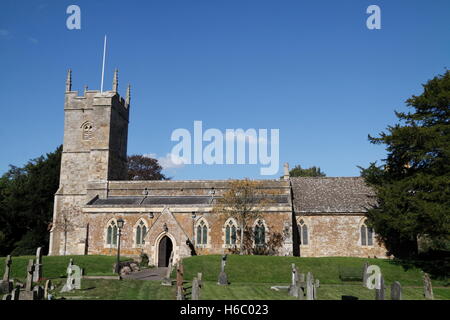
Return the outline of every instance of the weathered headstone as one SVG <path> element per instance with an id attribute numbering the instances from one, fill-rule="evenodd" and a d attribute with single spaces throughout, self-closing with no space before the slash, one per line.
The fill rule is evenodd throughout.
<path id="1" fill-rule="evenodd" d="M 433 300 L 434 298 L 431 279 L 427 273 L 424 273 L 423 277 L 424 291 L 424 295 L 426 299 Z"/>
<path id="2" fill-rule="evenodd" d="M 35 268 L 33 259 L 30 259 L 27 268 L 27 277 L 25 291 L 29 291 L 28 292 L 32 291 L 33 276 Z"/>
<path id="3" fill-rule="evenodd" d="M 73 263 L 72 258 L 67 269 L 67 278 L 66 283 L 61 290 L 61 292 L 66 292 L 71 291 L 74 289 L 81 289 L 81 279 L 82 271 L 80 267 L 75 265 L 73 265 Z"/>
<path id="4" fill-rule="evenodd" d="M 30 259 L 27 268 L 27 278 L 26 283 L 25 290 L 20 293 L 20 300 L 35 300 L 37 299 L 36 294 L 36 292 L 34 291 L 32 286 L 33 282 L 34 266 L 35 268 L 33 259 Z"/>
<path id="5" fill-rule="evenodd" d="M 200 273 L 197 273 L 197 278 L 199 287 L 201 288 L 203 283 L 202 280 L 202 273 L 198 272 Z"/>
<path id="6" fill-rule="evenodd" d="M 298 270 L 295 265 L 296 264 L 292 264 L 291 279 L 291 283 L 289 287 L 289 295 L 291 296 L 298 297 L 299 293 L 298 280 Z"/>
<path id="7" fill-rule="evenodd" d="M 195 276 L 192 283 L 191 300 L 199 300 L 199 289 L 198 280 Z"/>
<path id="8" fill-rule="evenodd" d="M 170 255 L 169 262 L 166 273 L 166 275 L 163 279 L 161 284 L 165 286 L 172 286 L 172 280 L 170 279 L 171 271 L 172 273 L 173 259 L 174 253 L 173 249 Z"/>
<path id="9" fill-rule="evenodd" d="M 33 276 L 33 282 L 38 282 L 42 277 L 42 247 L 38 247 L 36 253 L 35 268 Z"/>
<path id="10" fill-rule="evenodd" d="M 311 272 L 308 272 L 306 276 L 306 300 L 314 300 L 314 280 L 313 276 Z"/>
<path id="11" fill-rule="evenodd" d="M 182 286 L 177 286 L 177 294 L 176 299 L 179 300 L 185 300 L 184 291 Z"/>
<path id="12" fill-rule="evenodd" d="M 51 290 L 52 284 L 51 280 L 47 280 L 45 283 L 44 292 L 44 300 L 48 300 L 49 292 Z"/>
<path id="13" fill-rule="evenodd" d="M 226 254 L 222 256 L 221 265 L 221 271 L 219 275 L 218 282 L 217 284 L 220 285 L 229 285 L 227 275 L 225 271 L 225 268 L 227 256 Z"/>
<path id="14" fill-rule="evenodd" d="M 12 291 L 11 296 L 12 294 L 12 300 L 19 300 L 20 298 L 20 287 L 18 284 Z"/>
<path id="15" fill-rule="evenodd" d="M 384 278 L 382 274 L 381 273 L 378 275 L 379 279 L 377 282 L 377 286 L 375 288 L 375 300 L 385 300 L 385 289 Z"/>
<path id="16" fill-rule="evenodd" d="M 12 295 L 10 294 L 5 294 L 2 299 L 3 300 L 12 300 Z"/>
<path id="17" fill-rule="evenodd" d="M 10 279 L 10 270 L 12 262 L 11 257 L 12 256 L 8 255 L 5 261 L 5 271 L 3 277 L 3 278 L 0 282 L 0 294 L 7 294 L 11 293 L 13 286 L 12 280 L 11 282 Z"/>
<path id="18" fill-rule="evenodd" d="M 34 296 L 34 300 L 43 300 L 44 298 L 44 288 L 43 290 L 42 286 L 35 286 L 33 289 Z"/>
<path id="19" fill-rule="evenodd" d="M 369 263 L 367 262 L 364 263 L 363 272 L 363 287 L 366 287 L 367 289 L 367 280 L 369 276 L 369 274 L 367 272 L 368 266 L 369 268 Z"/>
<path id="20" fill-rule="evenodd" d="M 402 289 L 401 284 L 397 281 L 396 281 L 392 283 L 391 288 L 391 292 L 390 297 L 391 295 L 391 300 L 402 300 Z"/>
<path id="21" fill-rule="evenodd" d="M 177 270 L 177 274 L 176 281 L 177 287 L 183 287 L 184 279 L 184 267 L 182 262 L 181 260 L 178 264 Z"/>
<path id="22" fill-rule="evenodd" d="M 82 270 L 79 266 L 75 265 L 72 265 L 71 267 L 73 271 L 73 279 L 74 289 L 81 289 L 81 282 L 82 274 Z"/>

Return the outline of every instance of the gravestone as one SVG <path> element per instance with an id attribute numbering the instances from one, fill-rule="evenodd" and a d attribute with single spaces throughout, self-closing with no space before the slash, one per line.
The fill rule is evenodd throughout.
<path id="1" fill-rule="evenodd" d="M 5 271 L 3 277 L 3 278 L 0 282 L 0 294 L 10 294 L 13 288 L 13 283 L 10 279 L 10 272 L 12 261 L 11 257 L 12 256 L 8 255 L 5 261 Z"/>
<path id="2" fill-rule="evenodd" d="M 227 255 L 226 254 L 222 256 L 221 265 L 221 271 L 219 275 L 218 282 L 217 284 L 220 285 L 226 285 L 230 284 L 228 282 L 227 274 L 225 272 L 225 268 L 227 257 Z"/>
<path id="3" fill-rule="evenodd" d="M 368 266 L 369 268 L 369 263 L 367 262 L 364 263 L 363 272 L 363 287 L 366 287 L 367 289 L 367 280 L 369 276 L 369 274 L 367 272 Z"/>
<path id="4" fill-rule="evenodd" d="M 199 287 L 198 280 L 195 276 L 192 283 L 191 300 L 199 300 Z"/>
<path id="5" fill-rule="evenodd" d="M 44 291 L 44 300 L 48 300 L 49 292 L 50 291 L 52 287 L 52 283 L 51 280 L 47 280 L 45 284 Z"/>
<path id="6" fill-rule="evenodd" d="M 31 292 L 32 290 L 33 276 L 35 268 L 33 259 L 30 259 L 27 268 L 27 277 L 25 291 Z"/>
<path id="7" fill-rule="evenodd" d="M 43 300 L 44 298 L 44 289 L 42 288 L 43 287 L 38 285 L 33 288 L 34 298 L 34 300 Z"/>
<path id="8" fill-rule="evenodd" d="M 170 255 L 169 262 L 166 273 L 166 275 L 163 279 L 161 284 L 165 286 L 172 286 L 172 281 L 170 278 L 171 273 L 172 271 L 173 259 L 174 251 L 172 250 Z"/>
<path id="9" fill-rule="evenodd" d="M 315 288 L 314 287 L 314 280 L 313 276 L 311 272 L 308 272 L 306 276 L 306 300 L 314 300 L 315 296 L 314 297 L 314 292 Z"/>
<path id="10" fill-rule="evenodd" d="M 179 287 L 183 288 L 184 278 L 184 267 L 182 262 L 181 260 L 178 264 L 177 271 L 177 275 L 176 279 L 177 287 Z"/>
<path id="11" fill-rule="evenodd" d="M 76 265 L 72 265 L 71 267 L 73 271 L 73 279 L 74 289 L 81 289 L 81 283 L 82 273 L 82 269 L 78 266 Z"/>
<path id="12" fill-rule="evenodd" d="M 42 277 L 42 247 L 38 247 L 36 253 L 35 269 L 34 271 L 33 278 L 33 282 L 38 282 Z"/>
<path id="13" fill-rule="evenodd" d="M 12 300 L 20 300 L 20 286 L 18 285 L 16 285 L 15 289 L 13 289 L 11 294 L 12 296 Z"/>
<path id="14" fill-rule="evenodd" d="M 197 273 L 197 278 L 199 287 L 201 288 L 202 286 L 202 273 L 198 272 L 200 273 Z"/>
<path id="15" fill-rule="evenodd" d="M 291 283 L 289 287 L 289 295 L 291 296 L 298 297 L 299 293 L 298 280 L 298 270 L 295 265 L 296 264 L 292 264 L 291 279 Z"/>
<path id="16" fill-rule="evenodd" d="M 306 297 L 306 287 L 305 274 L 303 273 L 299 273 L 298 276 L 298 296 L 297 296 L 299 300 L 304 300 Z"/>
<path id="17" fill-rule="evenodd" d="M 20 300 L 37 300 L 36 293 L 33 289 L 32 285 L 33 283 L 33 276 L 35 268 L 33 259 L 30 259 L 27 268 L 27 279 L 26 281 L 25 290 L 20 292 Z"/>
<path id="18" fill-rule="evenodd" d="M 401 284 L 397 281 L 395 281 L 391 286 L 391 300 L 402 300 L 402 289 Z"/>
<path id="19" fill-rule="evenodd" d="M 2 299 L 3 300 L 12 300 L 12 295 L 10 294 L 5 294 Z"/>
<path id="20" fill-rule="evenodd" d="M 377 282 L 377 286 L 375 288 L 375 300 L 385 300 L 385 289 L 384 278 L 382 274 L 381 273 L 378 275 L 379 279 Z"/>
<path id="21" fill-rule="evenodd" d="M 185 300 L 185 298 L 183 288 L 182 286 L 177 286 L 177 294 L 176 299 L 179 300 Z"/>
<path id="22" fill-rule="evenodd" d="M 426 299 L 433 300 L 434 298 L 431 279 L 427 273 L 424 273 L 423 277 L 424 291 L 424 295 Z"/>
<path id="23" fill-rule="evenodd" d="M 67 278 L 66 283 L 63 287 L 60 292 L 67 292 L 71 291 L 75 289 L 81 289 L 81 279 L 82 271 L 80 267 L 76 265 L 73 265 L 73 263 L 72 258 L 68 265 L 67 272 Z"/>

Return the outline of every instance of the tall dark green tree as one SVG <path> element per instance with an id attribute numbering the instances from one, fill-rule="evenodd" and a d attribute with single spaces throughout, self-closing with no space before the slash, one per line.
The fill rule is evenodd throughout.
<path id="1" fill-rule="evenodd" d="M 17 255 L 30 254 L 34 254 L 37 247 L 42 245 L 46 250 L 49 240 L 49 228 L 52 221 L 54 195 L 58 188 L 59 181 L 62 145 L 53 152 L 29 161 L 26 165 L 20 168 L 11 165 L 9 171 L 4 174 L 0 179 L 0 256 L 11 254 Z"/>
<path id="2" fill-rule="evenodd" d="M 406 101 L 409 112 L 396 112 L 399 123 L 387 127 L 386 132 L 380 133 L 378 137 L 368 137 L 372 144 L 386 144 L 387 156 L 384 165 L 378 166 L 374 162 L 367 168 L 362 168 L 361 175 L 375 188 L 379 204 L 368 212 L 368 222 L 376 231 L 391 253 L 399 257 L 411 257 L 417 254 L 418 242 L 427 243 L 429 248 L 435 251 L 446 252 L 450 251 L 450 91 L 450 71 L 447 70 L 445 74 L 437 76 L 423 85 L 423 93 L 418 96 L 413 96 Z"/>

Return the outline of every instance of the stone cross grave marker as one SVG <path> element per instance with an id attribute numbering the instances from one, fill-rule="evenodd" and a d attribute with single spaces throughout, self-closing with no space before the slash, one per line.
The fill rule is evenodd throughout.
<path id="1" fill-rule="evenodd" d="M 166 275 L 163 279 L 161 284 L 165 286 L 172 286 L 172 280 L 170 279 L 171 271 L 172 273 L 173 259 L 174 253 L 173 249 L 170 255 L 169 262 L 166 273 Z"/>
<path id="2" fill-rule="evenodd" d="M 12 281 L 10 281 L 10 272 L 12 261 L 11 257 L 12 256 L 8 255 L 5 261 L 5 270 L 2 281 L 0 281 L 0 293 L 3 294 L 7 294 L 11 293 L 13 285 Z"/>
<path id="3" fill-rule="evenodd" d="M 27 277 L 25 291 L 29 291 L 28 292 L 32 291 L 33 276 L 35 268 L 35 267 L 33 259 L 30 259 L 27 268 Z"/>
<path id="4" fill-rule="evenodd" d="M 385 300 L 385 289 L 384 278 L 382 274 L 380 272 L 378 275 L 377 287 L 376 285 L 375 290 L 375 300 Z"/>
<path id="5" fill-rule="evenodd" d="M 426 299 L 433 300 L 434 298 L 433 290 L 432 287 L 432 283 L 428 273 L 424 273 L 423 277 L 424 291 L 424 295 Z"/>
<path id="6" fill-rule="evenodd" d="M 38 282 L 42 277 L 42 247 L 38 247 L 36 251 L 36 255 L 35 268 L 33 276 L 33 282 Z"/>
<path id="7" fill-rule="evenodd" d="M 391 300 L 402 300 L 402 289 L 401 284 L 397 281 L 396 281 L 392 283 L 391 288 Z"/>
<path id="8" fill-rule="evenodd" d="M 294 263 L 293 265 L 292 263 L 291 279 L 291 283 L 289 287 L 289 295 L 292 296 L 297 297 L 299 296 L 298 277 L 298 270 Z"/>
<path id="9" fill-rule="evenodd" d="M 191 300 L 199 300 L 199 287 L 198 280 L 195 276 L 192 283 Z"/>
<path id="10" fill-rule="evenodd" d="M 227 258 L 227 255 L 226 254 L 222 256 L 221 265 L 221 271 L 219 275 L 218 282 L 217 284 L 220 285 L 229 285 L 227 275 L 225 271 L 225 267 Z"/>

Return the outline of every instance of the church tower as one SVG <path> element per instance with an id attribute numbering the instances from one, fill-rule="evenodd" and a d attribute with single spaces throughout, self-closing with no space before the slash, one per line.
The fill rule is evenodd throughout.
<path id="1" fill-rule="evenodd" d="M 103 92 L 85 89 L 83 96 L 78 96 L 78 91 L 72 91 L 72 77 L 71 70 L 67 72 L 64 112 L 64 139 L 61 163 L 59 188 L 55 195 L 53 222 L 50 239 L 49 255 L 84 254 L 86 250 L 86 240 L 89 229 L 81 207 L 91 200 L 92 194 L 88 189 L 98 189 L 105 192 L 108 180 L 127 180 L 126 162 L 130 99 L 130 90 L 128 86 L 126 100 L 118 94 L 118 69 L 114 73 L 112 90 Z"/>

